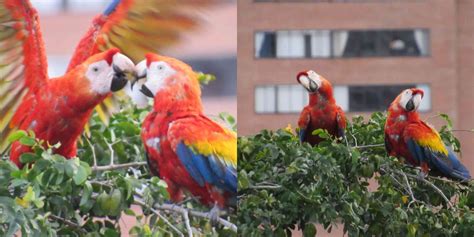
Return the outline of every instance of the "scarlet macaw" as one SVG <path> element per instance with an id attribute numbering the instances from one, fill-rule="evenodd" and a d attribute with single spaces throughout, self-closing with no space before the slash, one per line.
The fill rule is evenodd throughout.
<path id="1" fill-rule="evenodd" d="M 62 146 L 58 152 L 68 157 L 75 155 L 75 140 L 84 127 L 84 123 L 91 114 L 88 107 L 100 104 L 96 108 L 100 116 L 105 122 L 114 109 L 116 98 L 101 93 L 101 99 L 88 100 L 86 97 L 81 100 L 72 99 L 77 91 L 76 85 L 83 76 L 79 71 L 86 72 L 84 67 L 92 65 L 94 59 L 89 59 L 93 55 L 116 47 L 122 53 L 136 62 L 147 52 L 162 49 L 179 41 L 182 32 L 196 27 L 198 17 L 191 11 L 191 7 L 205 5 L 210 1 L 160 1 L 138 0 L 113 0 L 106 10 L 95 18 L 90 28 L 79 43 L 71 59 L 66 75 L 57 79 L 48 79 L 46 56 L 37 12 L 28 0 L 0 0 L 0 26 L 2 30 L 0 41 L 0 106 L 0 154 L 6 150 L 8 145 L 6 138 L 17 129 L 32 129 L 40 139 L 46 139 L 50 144 L 61 142 Z M 15 145 L 11 158 L 18 164 L 18 156 L 26 149 Z M 128 70 L 133 61 L 117 56 L 122 61 L 119 65 L 126 67 L 119 70 Z M 66 139 L 63 134 L 59 136 L 53 131 L 64 129 L 68 127 L 66 131 L 75 131 Z M 52 115 L 46 110 L 54 110 L 58 105 L 70 108 Z M 106 82 L 108 77 L 101 77 L 92 83 Z M 30 113 L 39 109 L 41 113 Z M 104 66 L 104 70 L 114 69 Z M 118 72 L 117 76 L 122 76 L 123 72 Z M 29 120 L 31 124 L 24 122 Z"/>
<path id="2" fill-rule="evenodd" d="M 145 60 L 136 66 L 138 78 L 147 78 L 140 90 L 147 96 L 155 99 L 153 108 L 144 121 L 142 129 L 142 138 L 147 154 L 147 158 L 151 172 L 167 182 L 171 198 L 175 203 L 183 199 L 183 191 L 188 191 L 206 205 L 218 204 L 214 207 L 225 207 L 231 205 L 235 205 L 237 189 L 237 150 L 236 133 L 218 124 L 204 115 L 200 97 L 201 93 L 200 86 L 196 74 L 191 67 L 176 59 L 147 53 Z"/>
<path id="3" fill-rule="evenodd" d="M 404 157 L 408 163 L 414 166 L 420 166 L 425 176 L 431 170 L 433 174 L 460 180 L 465 182 L 471 178 L 470 174 L 466 167 L 458 160 L 451 148 L 445 145 L 437 131 L 432 127 L 420 119 L 417 110 L 421 102 L 424 93 L 421 89 L 413 88 L 404 90 L 391 104 L 388 110 L 388 115 L 385 127 L 385 143 L 386 149 L 389 155 L 397 157 Z"/>
<path id="4" fill-rule="evenodd" d="M 315 71 L 309 70 L 297 74 L 297 81 L 309 92 L 309 103 L 303 110 L 300 115 L 298 123 L 299 131 L 299 137 L 301 141 L 308 142 L 312 145 L 318 144 L 322 139 L 316 135 L 312 135 L 312 132 L 317 129 L 325 129 L 332 135 L 338 137 L 344 137 L 344 130 L 346 127 L 346 118 L 342 109 L 336 104 L 331 83 L 323 77 L 317 74 Z"/>

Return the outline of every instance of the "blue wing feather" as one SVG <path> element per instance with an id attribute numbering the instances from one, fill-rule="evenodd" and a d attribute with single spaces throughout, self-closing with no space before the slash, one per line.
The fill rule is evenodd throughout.
<path id="1" fill-rule="evenodd" d="M 306 129 L 300 128 L 298 136 L 299 136 L 299 140 L 302 142 L 303 142 L 305 137 L 306 131 Z"/>
<path id="2" fill-rule="evenodd" d="M 108 16 L 109 15 L 114 12 L 116 8 L 121 1 L 122 0 L 113 0 L 108 6 L 104 12 L 103 13 L 103 14 Z"/>
<path id="3" fill-rule="evenodd" d="M 178 157 L 185 167 L 186 169 L 193 178 L 200 186 L 204 186 L 205 182 L 204 178 L 199 170 L 194 164 L 194 160 L 199 159 L 201 159 L 193 157 L 195 156 L 193 152 L 183 143 L 179 143 L 177 146 L 176 151 Z"/>
<path id="4" fill-rule="evenodd" d="M 443 175 L 462 180 L 468 180 L 472 177 L 469 172 L 465 166 L 459 161 L 453 151 L 448 147 L 448 157 L 444 154 L 434 151 L 428 147 L 424 147 L 420 145 L 412 139 L 409 139 L 407 143 L 409 151 L 415 159 L 420 162 L 427 162 L 431 169 L 435 169 L 443 174 Z"/>
<path id="5" fill-rule="evenodd" d="M 199 185 L 203 186 L 207 183 L 214 185 L 219 188 L 230 192 L 237 193 L 237 174 L 235 167 L 230 166 L 225 164 L 217 157 L 213 155 L 209 156 L 198 154 L 189 147 L 182 142 L 177 145 L 176 152 L 178 157 L 193 178 Z"/>

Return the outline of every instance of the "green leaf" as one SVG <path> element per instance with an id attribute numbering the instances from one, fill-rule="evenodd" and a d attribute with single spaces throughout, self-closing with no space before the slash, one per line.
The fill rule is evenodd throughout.
<path id="1" fill-rule="evenodd" d="M 307 223 L 304 227 L 303 236 L 306 237 L 312 237 L 316 236 L 317 232 L 315 225 L 312 223 Z"/>
<path id="2" fill-rule="evenodd" d="M 36 142 L 34 138 L 24 136 L 20 138 L 19 141 L 22 145 L 28 146 L 32 146 L 36 144 Z"/>
<path id="3" fill-rule="evenodd" d="M 77 172 L 74 174 L 73 179 L 75 184 L 78 185 L 79 185 L 86 181 L 88 176 L 91 173 L 88 173 L 86 168 L 82 166 L 78 166 L 77 168 Z"/>
<path id="4" fill-rule="evenodd" d="M 20 139 L 26 136 L 27 136 L 27 135 L 26 131 L 20 130 L 17 131 L 9 135 L 7 139 L 8 142 L 11 143 Z"/>
<path id="5" fill-rule="evenodd" d="M 20 157 L 21 164 L 22 163 L 31 163 L 39 159 L 39 158 L 36 154 L 32 153 L 28 153 L 30 152 L 26 153 L 23 153 Z"/>
<path id="6" fill-rule="evenodd" d="M 217 79 L 216 78 L 214 75 L 210 74 L 205 74 L 201 72 L 199 72 L 198 75 L 198 80 L 201 85 L 207 85 L 211 82 Z"/>

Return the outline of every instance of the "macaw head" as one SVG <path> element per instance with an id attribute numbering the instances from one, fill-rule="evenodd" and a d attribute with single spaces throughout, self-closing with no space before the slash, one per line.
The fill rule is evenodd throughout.
<path id="1" fill-rule="evenodd" d="M 424 94 L 423 90 L 416 88 L 410 88 L 412 89 L 407 89 L 401 92 L 394 101 L 391 106 L 392 107 L 396 107 L 397 109 L 401 109 L 407 112 L 412 112 L 416 111 L 421 103 Z"/>
<path id="2" fill-rule="evenodd" d="M 136 65 L 136 78 L 135 83 L 140 83 L 140 79 L 147 79 L 142 84 L 140 90 L 146 96 L 153 98 L 161 92 L 173 92 L 176 98 L 187 98 L 191 96 L 195 96 L 200 97 L 201 92 L 198 80 L 197 79 L 197 75 L 190 66 L 181 61 L 174 58 L 148 53 L 145 60 Z"/>
<path id="3" fill-rule="evenodd" d="M 123 88 L 128 82 L 127 78 L 132 78 L 135 72 L 135 64 L 127 57 L 120 53 L 118 49 L 111 49 L 104 52 L 96 54 L 87 59 L 81 66 L 77 67 L 74 73 L 83 74 L 88 81 L 90 91 L 99 95 L 105 95 L 111 92 L 117 91 Z"/>
<path id="4" fill-rule="evenodd" d="M 297 79 L 298 83 L 302 85 L 310 94 L 314 94 L 318 93 L 324 96 L 332 95 L 332 86 L 330 82 L 312 70 L 307 70 L 309 71 L 304 71 L 297 74 Z"/>

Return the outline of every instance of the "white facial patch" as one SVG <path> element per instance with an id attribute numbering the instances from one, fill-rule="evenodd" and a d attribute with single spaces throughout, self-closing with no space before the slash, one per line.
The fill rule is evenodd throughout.
<path id="1" fill-rule="evenodd" d="M 407 89 L 403 91 L 400 99 L 399 104 L 402 108 L 406 108 L 406 106 L 409 101 L 412 97 L 412 91 L 409 89 Z"/>
<path id="2" fill-rule="evenodd" d="M 106 94 L 110 92 L 111 83 L 114 75 L 113 68 L 105 60 L 101 60 L 101 61 L 93 63 L 89 65 L 85 75 L 90 82 L 91 86 L 91 90 L 100 95 Z"/>
<path id="3" fill-rule="evenodd" d="M 163 61 L 159 61 L 155 62 L 152 62 L 149 66 L 147 70 L 147 79 L 144 85 L 155 95 L 159 91 L 165 87 L 165 79 L 174 75 L 176 72 L 169 64 Z"/>

